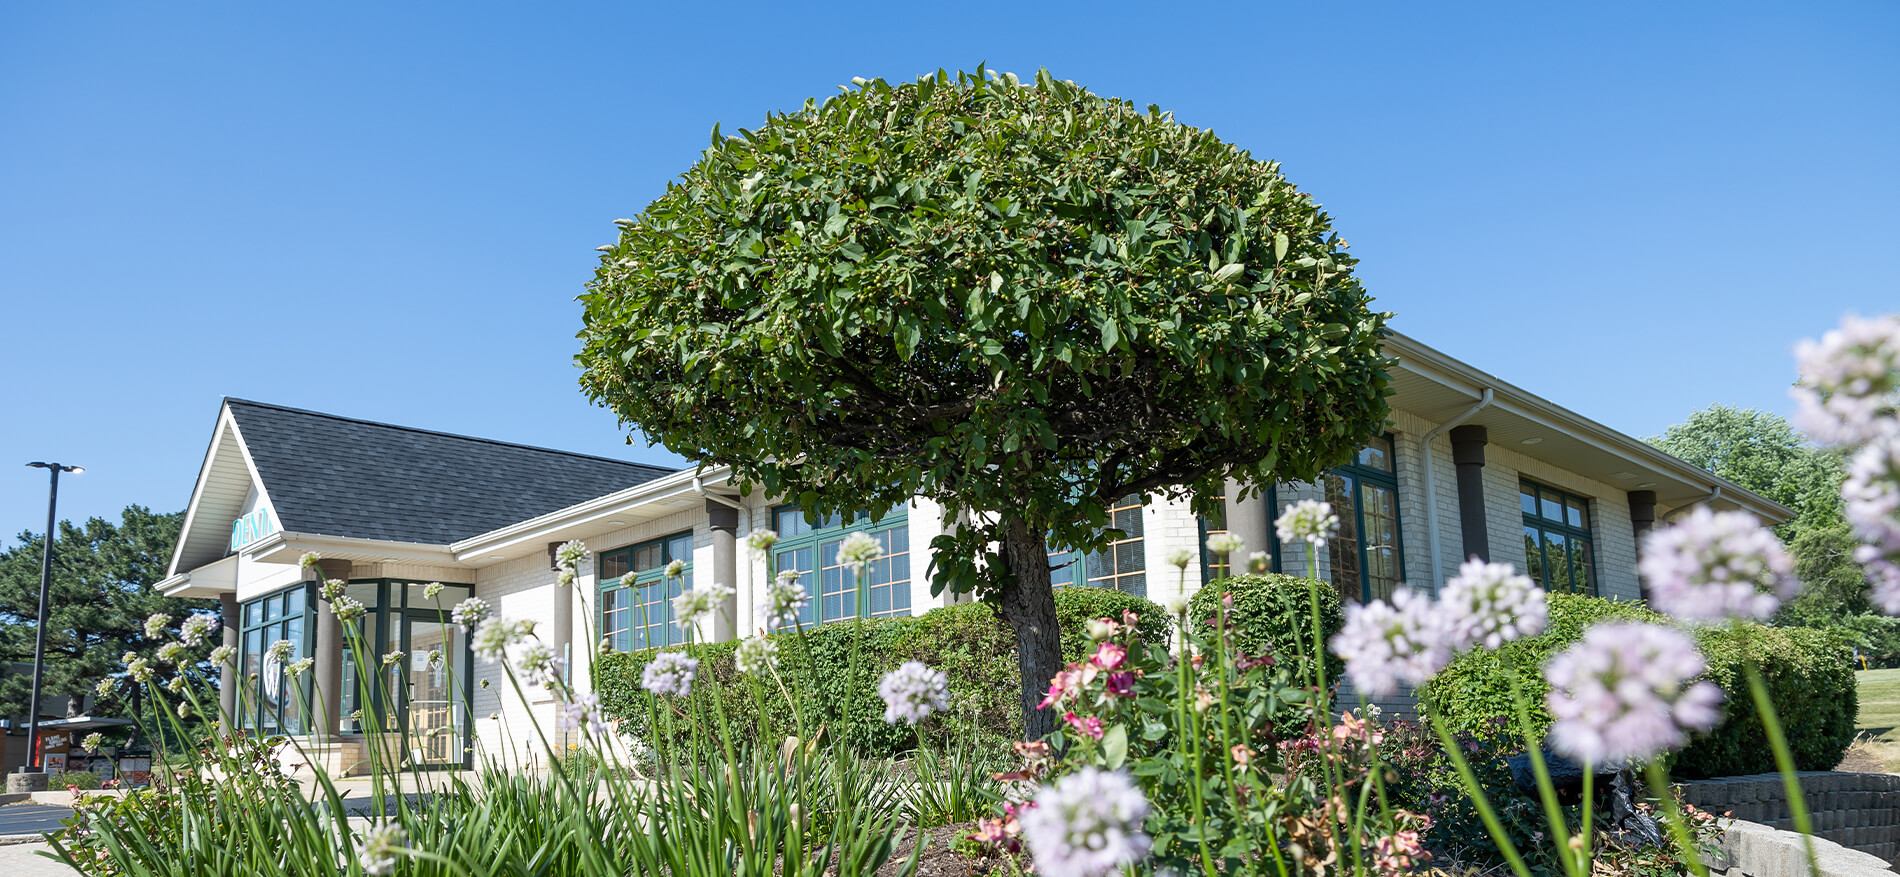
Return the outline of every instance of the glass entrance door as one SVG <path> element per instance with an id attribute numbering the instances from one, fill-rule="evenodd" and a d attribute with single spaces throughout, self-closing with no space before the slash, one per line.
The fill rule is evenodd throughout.
<path id="1" fill-rule="evenodd" d="M 401 706 L 405 761 L 413 767 L 455 767 L 464 764 L 468 713 L 465 693 L 468 677 L 466 636 L 458 625 L 441 621 L 439 614 L 433 613 L 427 618 L 405 614 L 400 616 L 403 658 L 388 670 L 390 687 Z"/>

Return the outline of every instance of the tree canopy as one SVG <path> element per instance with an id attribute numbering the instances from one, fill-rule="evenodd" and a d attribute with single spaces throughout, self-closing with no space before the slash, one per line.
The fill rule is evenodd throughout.
<path id="1" fill-rule="evenodd" d="M 161 597 L 152 587 L 163 578 L 182 523 L 183 513 L 160 514 L 134 504 L 124 509 L 117 524 L 95 516 L 81 525 L 62 520 L 55 546 L 41 712 L 64 713 L 65 697 L 92 693 L 101 680 L 123 680 L 122 657 L 128 650 L 150 658 L 164 639 L 146 639 L 143 629 L 144 620 L 154 613 L 169 613 L 175 621 L 190 610 L 206 608 L 203 602 Z M 0 661 L 32 662 L 34 654 L 43 534 L 21 533 L 15 546 L 0 553 Z M 30 675 L 0 673 L 0 715 L 24 716 L 29 701 Z M 95 704 L 95 712 L 106 715 L 128 713 L 136 707 L 120 699 L 130 696 L 133 685 L 118 684 L 112 695 Z M 162 672 L 170 667 L 155 661 Z"/>
<path id="2" fill-rule="evenodd" d="M 1218 504 L 1229 476 L 1256 493 L 1275 479 L 1307 479 L 1344 460 L 1387 419 L 1383 326 L 1328 215 L 1279 168 L 1151 106 L 1143 110 L 1040 72 L 1031 84 L 980 69 L 897 84 L 871 79 L 728 138 L 717 131 L 699 161 L 618 233 L 585 292 L 581 384 L 590 397 L 674 452 L 701 463 L 730 465 L 739 484 L 789 498 L 811 513 L 885 509 L 921 493 L 942 503 L 951 532 L 937 540 L 932 589 L 975 590 L 998 599 L 1023 651 L 1026 709 L 1058 663 L 1047 557 L 1049 543 L 1087 550 L 1111 536 L 1106 510 L 1126 495 L 1189 497 L 1205 512 Z"/>

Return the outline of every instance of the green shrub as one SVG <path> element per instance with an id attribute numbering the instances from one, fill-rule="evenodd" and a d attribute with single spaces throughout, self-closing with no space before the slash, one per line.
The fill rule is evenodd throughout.
<path id="1" fill-rule="evenodd" d="M 1699 649 L 1710 664 L 1705 676 L 1728 694 L 1729 706 L 1723 722 L 1707 735 L 1698 735 L 1675 756 L 1674 774 L 1688 778 L 1766 773 L 1776 769 L 1764 730 L 1747 691 L 1742 662 L 1752 654 L 1761 667 L 1799 770 L 1831 770 L 1853 738 L 1857 704 L 1850 650 L 1837 635 L 1804 628 L 1772 628 L 1751 624 L 1739 628 L 1706 628 L 1695 631 Z M 1539 672 L 1553 655 L 1577 641 L 1588 626 L 1605 621 L 1626 620 L 1667 623 L 1668 619 L 1635 603 L 1557 593 L 1549 595 L 1550 623 L 1543 635 L 1511 643 L 1496 651 L 1476 649 L 1461 656 L 1417 693 L 1421 711 L 1444 718 L 1455 734 L 1486 738 L 1502 731 L 1495 718 L 1515 716 L 1507 670 L 1517 666 L 1528 699 L 1534 734 L 1543 734 L 1551 720 L 1544 703 L 1548 688 Z"/>
<path id="2" fill-rule="evenodd" d="M 1311 581 L 1307 578 L 1275 573 L 1221 578 L 1201 588 L 1190 600 L 1190 620 L 1204 632 L 1218 613 L 1218 602 L 1224 594 L 1232 593 L 1235 602 L 1230 615 L 1230 643 L 1243 653 L 1255 656 L 1271 653 L 1277 660 L 1299 662 L 1293 679 L 1304 678 L 1304 656 L 1311 651 Z M 1322 582 L 1317 586 L 1323 642 L 1329 641 L 1343 626 L 1343 610 L 1337 589 Z M 1343 661 L 1327 650 L 1328 680 L 1340 680 L 1344 667 Z"/>
<path id="3" fill-rule="evenodd" d="M 935 746 L 960 738 L 999 741 L 1021 737 L 1020 684 L 1014 636 L 989 603 L 954 604 L 916 617 L 867 619 L 808 628 L 803 635 L 781 634 L 772 637 L 779 645 L 780 675 L 806 705 L 810 725 L 828 724 L 827 734 L 869 755 L 889 755 L 915 746 L 915 734 L 909 726 L 886 724 L 876 686 L 883 675 L 906 661 L 920 661 L 947 674 L 953 709 L 923 726 Z M 766 697 L 766 714 L 762 717 L 747 682 L 733 664 L 734 642 L 688 646 L 686 651 L 700 661 L 701 679 L 684 709 L 713 709 L 711 676 L 735 733 L 756 738 L 764 719 L 782 732 L 793 733 L 797 721 L 782 696 Z M 1164 610 L 1145 599 L 1100 588 L 1065 588 L 1055 592 L 1066 660 L 1078 660 L 1090 645 L 1083 624 L 1092 617 L 1119 617 L 1124 609 L 1138 613 L 1140 637 L 1158 644 L 1168 637 Z M 642 740 L 654 741 L 650 695 L 638 684 L 652 651 L 604 654 L 595 663 L 595 685 L 606 715 L 620 720 L 620 732 Z M 857 679 L 850 678 L 850 655 L 862 641 Z M 674 737 L 690 735 L 689 722 L 676 722 Z"/>
<path id="4" fill-rule="evenodd" d="M 1872 613 L 1863 614 L 1843 616 L 1821 624 L 1805 625 L 1835 633 L 1850 647 L 1866 669 L 1900 667 L 1900 619 Z"/>

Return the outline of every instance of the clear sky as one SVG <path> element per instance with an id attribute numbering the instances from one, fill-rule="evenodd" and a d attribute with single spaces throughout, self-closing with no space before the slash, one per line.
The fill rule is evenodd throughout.
<path id="1" fill-rule="evenodd" d="M 90 470 L 62 480 L 61 517 L 113 516 L 127 503 L 183 508 L 224 395 L 660 464 L 678 459 L 635 442 L 576 389 L 577 296 L 617 218 L 635 214 L 696 157 L 716 121 L 730 132 L 864 75 L 903 79 L 940 67 L 1052 72 L 1102 93 L 1158 105 L 1270 159 L 1327 206 L 1395 329 L 1627 433 L 1649 435 L 1714 401 L 1786 412 L 1792 342 L 1828 329 L 1844 311 L 1900 311 L 1900 3 L 1060 3 L 970 4 L 35 3 L 0 0 L 0 369 L 13 389 L 0 421 L 0 545 L 44 526 L 45 473 L 20 464 L 51 458 Z"/>

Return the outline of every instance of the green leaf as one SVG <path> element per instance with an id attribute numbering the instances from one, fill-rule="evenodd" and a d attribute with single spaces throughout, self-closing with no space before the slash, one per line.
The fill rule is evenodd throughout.
<path id="1" fill-rule="evenodd" d="M 1119 329 L 1115 320 L 1111 317 L 1104 320 L 1101 331 L 1103 348 L 1105 352 L 1114 350 L 1120 338 Z"/>
<path id="2" fill-rule="evenodd" d="M 1274 236 L 1274 241 L 1275 261 L 1278 262 L 1284 259 L 1288 250 L 1290 243 L 1288 236 L 1284 233 L 1276 233 Z"/>
<path id="3" fill-rule="evenodd" d="M 1102 740 L 1103 749 L 1106 766 L 1112 770 L 1119 769 L 1126 761 L 1128 750 L 1128 737 L 1126 725 L 1118 723 L 1107 730 Z"/>
<path id="4" fill-rule="evenodd" d="M 1241 263 L 1230 263 L 1220 268 L 1214 275 L 1214 281 L 1222 283 L 1231 282 L 1245 270 L 1245 265 Z"/>

